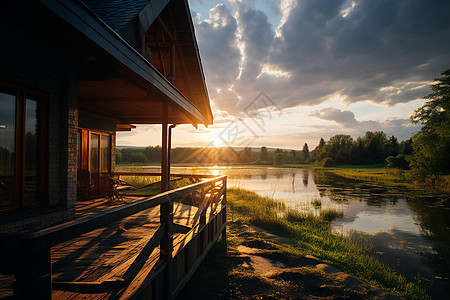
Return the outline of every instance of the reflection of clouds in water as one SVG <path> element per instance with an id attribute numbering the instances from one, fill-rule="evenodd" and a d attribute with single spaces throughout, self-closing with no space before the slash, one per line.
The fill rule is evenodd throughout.
<path id="1" fill-rule="evenodd" d="M 374 233 L 381 230 L 384 231 L 394 228 L 415 234 L 419 234 L 420 231 L 413 218 L 413 214 L 407 208 L 405 201 L 400 201 L 397 205 L 393 206 L 370 207 L 364 202 L 354 202 L 350 204 L 343 205 L 345 219 L 334 221 L 333 226 L 338 227 L 343 227 L 345 233 L 351 230 L 357 230 L 368 233 Z"/>
<path id="2" fill-rule="evenodd" d="M 414 280 L 417 273 L 429 280 L 434 280 L 434 272 L 428 265 L 424 264 L 424 259 L 423 255 L 431 254 L 435 251 L 432 250 L 432 245 L 419 235 L 392 228 L 388 230 L 375 233 L 370 240 L 373 245 L 373 254 L 379 259 L 390 266 L 395 270 L 406 276 L 410 280 Z"/>

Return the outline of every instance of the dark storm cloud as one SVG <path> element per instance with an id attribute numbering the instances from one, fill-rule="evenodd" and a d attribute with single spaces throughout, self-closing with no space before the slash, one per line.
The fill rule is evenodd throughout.
<path id="1" fill-rule="evenodd" d="M 443 70 L 450 67 L 450 60 L 447 54 L 450 48 L 450 1 L 423 1 L 419 0 L 403 1 L 380 0 L 376 1 L 355 1 L 356 6 L 348 12 L 347 16 L 343 17 L 343 8 L 348 5 L 347 1 L 339 0 L 317 1 L 310 0 L 298 2 L 296 7 L 292 10 L 287 21 L 281 29 L 282 37 L 277 42 L 279 46 L 274 49 L 271 59 L 283 69 L 293 73 L 292 83 L 300 81 L 306 77 L 318 79 L 317 84 L 299 87 L 300 100 L 291 97 L 286 106 L 302 103 L 315 104 L 323 101 L 324 94 L 338 92 L 346 96 L 348 102 L 367 100 L 391 105 L 420 98 L 427 93 L 424 89 L 415 91 L 401 90 L 396 94 L 380 92 L 380 89 L 396 85 L 400 83 L 429 81 Z M 315 88 L 317 93 L 311 92 Z"/>
<path id="2" fill-rule="evenodd" d="M 340 94 L 348 103 L 367 101 L 389 105 L 418 99 L 429 93 L 429 82 L 450 66 L 450 0 L 415 0 L 403 1 L 381 0 L 366 0 L 354 1 L 340 0 L 298 0 L 279 31 L 280 35 L 275 38 L 274 29 L 263 11 L 255 9 L 254 5 L 238 1 L 231 1 L 226 5 L 217 5 L 211 12 L 210 19 L 195 25 L 211 98 L 220 109 L 236 115 L 261 91 L 265 91 L 282 109 L 299 105 L 314 105 L 327 100 L 330 96 Z M 274 72 L 261 72 L 268 67 Z"/>

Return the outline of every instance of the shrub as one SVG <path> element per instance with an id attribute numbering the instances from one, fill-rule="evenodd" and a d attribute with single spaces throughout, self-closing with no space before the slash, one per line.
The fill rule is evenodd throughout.
<path id="1" fill-rule="evenodd" d="M 327 157 L 323 159 L 321 163 L 323 167 L 330 167 L 335 165 L 334 160 L 332 158 L 328 157 Z"/>
<path id="2" fill-rule="evenodd" d="M 386 158 L 387 166 L 389 168 L 396 168 L 406 170 L 408 170 L 410 167 L 408 162 L 403 154 L 400 154 L 396 156 L 390 156 Z"/>

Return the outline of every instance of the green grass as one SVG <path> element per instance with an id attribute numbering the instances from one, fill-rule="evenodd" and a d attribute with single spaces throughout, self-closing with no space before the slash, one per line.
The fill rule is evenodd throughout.
<path id="1" fill-rule="evenodd" d="M 344 214 L 343 215 L 343 211 L 331 208 L 332 209 L 321 210 L 320 213 L 319 217 L 325 221 L 330 222 L 336 219 L 343 218 Z"/>
<path id="2" fill-rule="evenodd" d="M 282 250 L 291 254 L 300 255 L 312 255 L 318 257 L 342 270 L 406 299 L 430 299 L 424 289 L 417 283 L 408 282 L 404 276 L 400 275 L 380 262 L 370 254 L 370 244 L 366 238 L 353 235 L 349 237 L 332 234 L 330 223 L 333 218 L 342 217 L 342 212 L 330 210 L 324 210 L 319 214 L 294 211 L 287 208 L 283 203 L 267 197 L 262 197 L 253 192 L 238 188 L 228 188 L 227 197 L 231 212 L 229 216 L 231 224 L 240 223 L 245 223 L 257 225 L 282 236 L 290 238 L 293 246 L 287 246 Z"/>

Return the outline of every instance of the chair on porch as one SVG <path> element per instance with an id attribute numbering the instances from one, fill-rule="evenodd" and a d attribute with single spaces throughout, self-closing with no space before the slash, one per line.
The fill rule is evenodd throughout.
<path id="1" fill-rule="evenodd" d="M 77 196 L 78 200 L 91 200 L 91 190 L 94 186 L 94 181 L 91 177 L 91 175 L 90 171 L 86 170 L 82 170 L 78 169 L 77 172 Z M 86 197 L 85 199 L 83 199 L 83 194 L 87 196 Z"/>
<path id="2" fill-rule="evenodd" d="M 114 176 L 108 175 L 109 180 L 109 184 L 110 190 L 108 196 L 110 198 L 111 202 L 125 202 L 124 198 L 127 192 L 131 190 L 137 189 L 137 187 L 118 178 L 114 178 Z"/>

